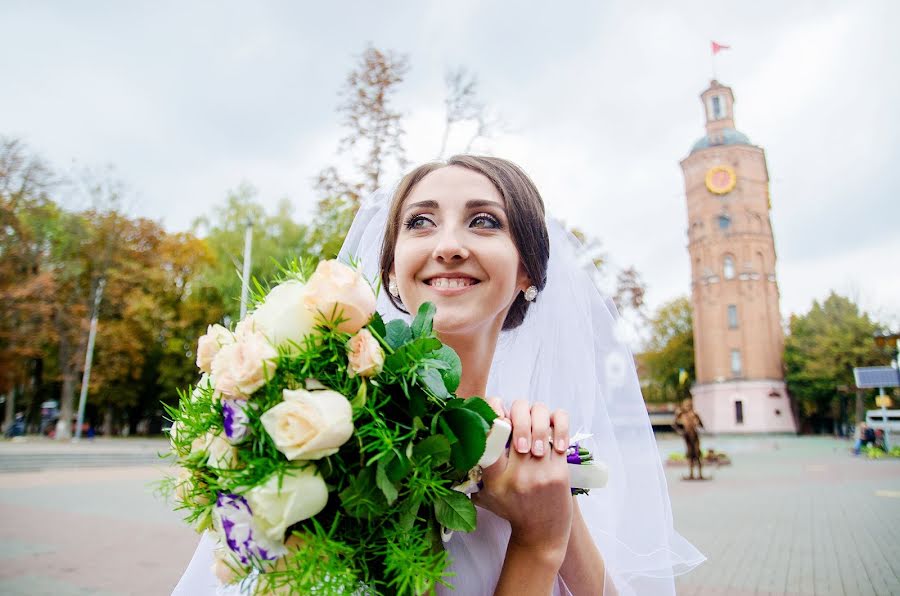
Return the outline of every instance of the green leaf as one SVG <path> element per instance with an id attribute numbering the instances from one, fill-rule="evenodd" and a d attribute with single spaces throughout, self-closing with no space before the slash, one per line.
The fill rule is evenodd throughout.
<path id="1" fill-rule="evenodd" d="M 351 407 L 355 410 L 361 408 L 366 404 L 367 398 L 367 384 L 364 378 L 361 382 L 357 392 L 355 396 L 351 401 Z"/>
<path id="2" fill-rule="evenodd" d="M 414 526 L 420 505 L 420 501 L 413 499 L 407 499 L 401 507 L 397 523 L 400 528 L 406 530 L 411 530 Z"/>
<path id="3" fill-rule="evenodd" d="M 394 451 L 390 457 L 386 458 L 385 471 L 388 479 L 394 483 L 398 482 L 404 478 L 408 474 L 410 467 L 409 459 L 405 453 Z"/>
<path id="4" fill-rule="evenodd" d="M 441 347 L 432 353 L 432 357 L 445 363 L 448 368 L 441 369 L 440 373 L 447 389 L 451 393 L 456 391 L 459 385 L 461 374 L 461 362 L 455 351 L 450 347 L 446 345 L 442 345 Z"/>
<path id="5" fill-rule="evenodd" d="M 444 399 L 448 399 L 451 397 L 438 370 L 432 369 L 418 370 L 419 379 L 424 385 L 427 390 L 433 395 L 438 398 Z"/>
<path id="6" fill-rule="evenodd" d="M 447 529 L 456 531 L 467 532 L 472 532 L 476 528 L 477 514 L 475 508 L 468 497 L 459 491 L 451 490 L 448 494 L 440 496 L 434 503 L 435 515 L 438 522 Z"/>
<path id="7" fill-rule="evenodd" d="M 413 457 L 417 463 L 420 463 L 429 457 L 433 468 L 439 466 L 449 461 L 451 453 L 451 446 L 447 437 L 440 435 L 433 435 L 418 443 L 413 450 Z"/>
<path id="8" fill-rule="evenodd" d="M 473 411 L 480 415 L 485 421 L 489 428 L 497 416 L 496 412 L 493 409 L 483 398 L 477 397 L 473 397 L 465 400 L 463 407 Z"/>
<path id="9" fill-rule="evenodd" d="M 377 463 L 376 482 L 379 488 L 385 496 L 388 505 L 392 505 L 396 500 L 398 496 L 398 492 L 397 489 L 388 477 L 385 468 L 385 462 L 383 458 Z"/>
<path id="10" fill-rule="evenodd" d="M 451 448 L 451 461 L 457 471 L 468 471 L 478 462 L 485 450 L 487 433 L 489 428 L 482 416 L 471 410 L 463 407 L 443 411 L 439 418 L 444 421 L 458 440 Z"/>
<path id="11" fill-rule="evenodd" d="M 355 518 L 372 519 L 383 513 L 387 506 L 385 496 L 376 484 L 376 468 L 369 467 L 364 469 L 352 480 L 350 485 L 339 494 L 340 501 L 348 515 Z"/>
<path id="12" fill-rule="evenodd" d="M 371 320 L 369 324 L 370 329 L 379 336 L 383 338 L 386 336 L 386 329 L 385 324 L 380 314 L 376 311 L 373 315 Z"/>
<path id="13" fill-rule="evenodd" d="M 412 339 L 412 335 L 409 326 L 401 319 L 395 319 L 388 322 L 386 325 L 385 339 L 390 347 L 395 349 L 406 343 Z"/>
<path id="14" fill-rule="evenodd" d="M 419 308 L 418 312 L 411 325 L 412 336 L 417 338 L 427 336 L 431 334 L 433 327 L 433 318 L 437 309 L 432 302 L 424 302 Z"/>

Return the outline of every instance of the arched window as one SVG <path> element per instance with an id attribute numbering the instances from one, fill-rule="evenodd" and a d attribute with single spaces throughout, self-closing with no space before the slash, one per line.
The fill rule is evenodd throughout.
<path id="1" fill-rule="evenodd" d="M 725 255 L 723 262 L 723 275 L 724 279 L 729 280 L 734 278 L 735 274 L 734 260 L 731 255 Z"/>
<path id="2" fill-rule="evenodd" d="M 720 230 L 728 230 L 731 224 L 731 219 L 727 214 L 723 214 L 718 216 L 718 226 Z"/>

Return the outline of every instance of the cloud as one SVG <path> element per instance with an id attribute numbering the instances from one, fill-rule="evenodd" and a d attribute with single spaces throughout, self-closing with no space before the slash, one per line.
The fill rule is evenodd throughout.
<path id="1" fill-rule="evenodd" d="M 465 0 L 455 3 L 266 3 L 128 4 L 12 3 L 0 23 L 0 67 L 8 91 L 0 96 L 0 133 L 18 136 L 63 169 L 72 161 L 114 164 L 137 198 L 135 211 L 182 230 L 245 179 L 255 185 L 270 208 L 283 196 L 292 198 L 300 215 L 313 207 L 312 177 L 327 164 L 349 162 L 335 151 L 342 133 L 335 107 L 346 73 L 367 42 L 410 55 L 412 68 L 396 103 L 406 114 L 407 150 L 413 162 L 434 158 L 443 130 L 443 75 L 446 68 L 464 64 L 479 75 L 482 96 L 508 123 L 507 131 L 482 147 L 520 162 L 538 184 L 551 211 L 600 239 L 615 266 L 635 265 L 649 285 L 648 302 L 651 308 L 690 290 L 683 180 L 678 164 L 704 129 L 699 95 L 711 78 L 710 38 L 733 46 L 718 59 L 717 74 L 737 96 L 737 126 L 766 150 L 770 174 L 783 313 L 795 312 L 852 278 L 875 309 L 897 312 L 900 289 L 885 280 L 890 264 L 900 207 L 893 194 L 900 185 L 900 115 L 900 79 L 892 75 L 900 50 L 893 28 L 899 10 L 894 2 L 686 2 L 549 4 L 544 2 L 488 3 Z M 459 133 L 451 149 L 463 149 L 467 134 Z"/>

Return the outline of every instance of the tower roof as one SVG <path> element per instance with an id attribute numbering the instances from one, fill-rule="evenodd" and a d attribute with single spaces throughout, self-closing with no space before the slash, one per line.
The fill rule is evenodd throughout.
<path id="1" fill-rule="evenodd" d="M 752 145 L 747 135 L 733 128 L 724 128 L 714 133 L 705 135 L 695 142 L 691 149 L 691 153 L 714 146 L 731 145 Z"/>

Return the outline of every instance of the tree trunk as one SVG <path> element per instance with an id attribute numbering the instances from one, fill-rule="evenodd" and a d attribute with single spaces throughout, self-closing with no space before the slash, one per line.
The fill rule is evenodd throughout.
<path id="1" fill-rule="evenodd" d="M 114 415 L 113 409 L 111 406 L 106 408 L 104 415 L 102 426 L 102 433 L 105 437 L 109 437 L 113 435 Z"/>

